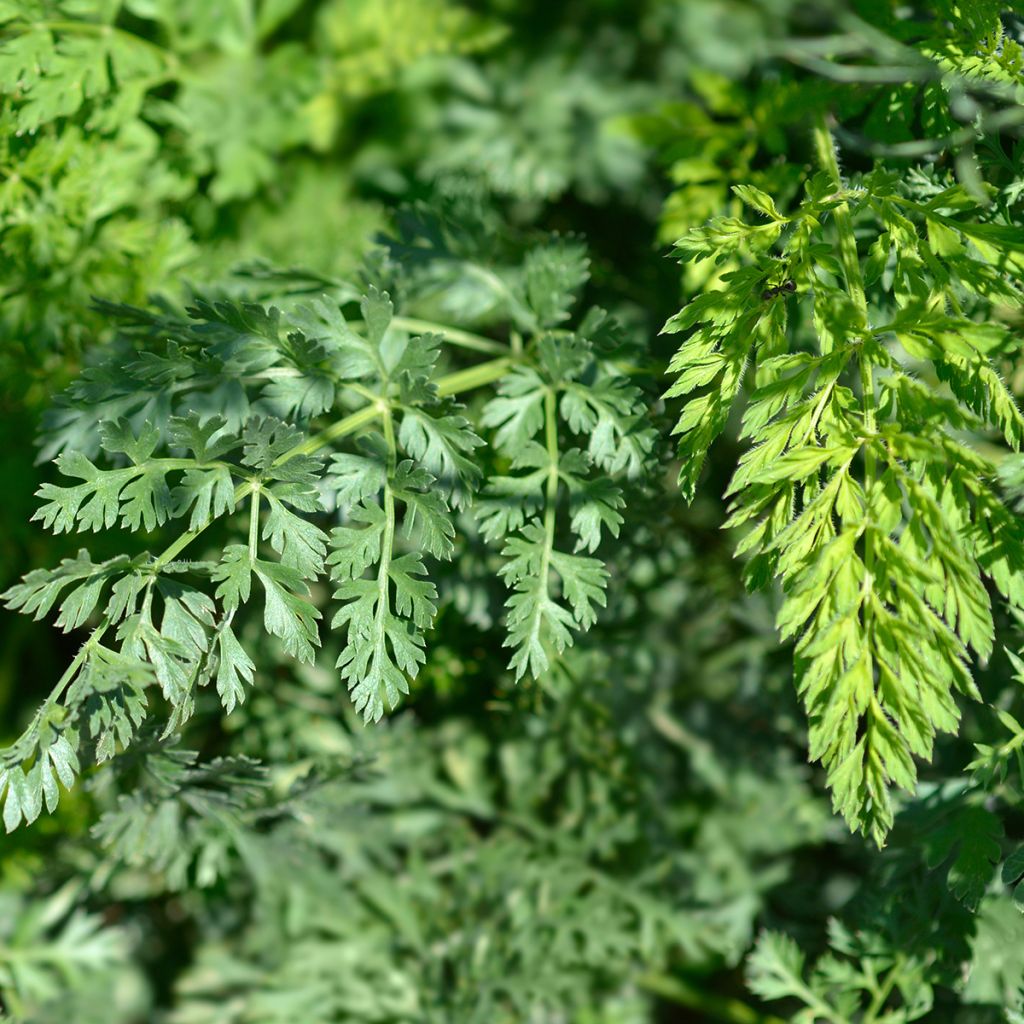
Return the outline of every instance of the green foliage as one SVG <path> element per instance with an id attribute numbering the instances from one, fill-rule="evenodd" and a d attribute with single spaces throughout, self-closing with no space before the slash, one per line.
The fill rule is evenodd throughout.
<path id="1" fill-rule="evenodd" d="M 687 1018 L 736 1024 L 1004 1024 L 1024 1020 L 1024 789 L 1023 424 L 1021 171 L 1024 20 L 1013 5 L 710 0 L 433 2 L 381 0 L 0 0 L 1 475 L 4 480 L 0 645 L 0 818 L 0 1019 L 37 1024 L 436 1022 L 638 1024 Z M 683 274 L 656 244 L 674 241 Z"/>
<path id="2" fill-rule="evenodd" d="M 273 203 L 283 207 L 282 221 L 304 212 L 308 232 L 325 229 L 324 215 L 343 227 L 353 212 L 329 193 L 326 205 L 304 206 L 303 186 L 311 177 L 310 159 L 333 149 L 343 120 L 374 95 L 396 86 L 404 69 L 432 55 L 471 52 L 491 46 L 501 37 L 500 25 L 455 5 L 398 0 L 384 4 L 323 2 L 305 17 L 297 0 L 239 3 L 219 12 L 200 2 L 15 0 L 0 12 L 0 120 L 3 124 L 0 232 L 5 248 L 2 358 L 6 373 L 23 373 L 19 358 L 38 364 L 52 347 L 82 345 L 103 322 L 89 315 L 89 299 L 98 294 L 137 303 L 184 271 L 199 273 L 222 264 L 217 247 L 238 248 L 243 230 L 229 226 L 235 210 L 248 203 L 241 225 Z M 293 243 L 279 233 L 258 255 L 291 262 L 307 249 L 300 235 Z M 281 190 L 279 164 L 293 158 L 294 184 Z M 354 244 L 345 240 L 325 270 L 336 270 Z"/>
<path id="3" fill-rule="evenodd" d="M 498 384 L 498 394 L 483 410 L 483 424 L 495 428 L 495 444 L 514 470 L 528 470 L 524 475 L 491 477 L 480 506 L 483 535 L 489 540 L 507 538 L 501 575 L 513 592 L 507 601 L 509 629 L 507 643 L 514 651 L 510 664 L 518 680 L 528 672 L 537 678 L 549 668 L 548 645 L 559 652 L 572 643 L 572 629 L 590 629 L 606 601 L 607 571 L 598 559 L 556 549 L 557 509 L 561 490 L 567 491 L 571 531 L 575 536 L 575 550 L 595 551 L 602 541 L 602 529 L 613 537 L 619 536 L 624 498 L 609 474 L 639 475 L 654 443 L 653 432 L 644 425 L 640 392 L 607 361 L 616 342 L 605 313 L 595 310 L 572 336 L 545 334 L 538 341 L 538 367 L 518 367 Z M 572 435 L 588 439 L 587 450 L 560 447 L 559 419 Z M 561 601 L 551 595 L 551 572 L 558 576 Z M 564 319 L 563 310 L 552 310 L 550 320 Z"/>
<path id="4" fill-rule="evenodd" d="M 115 971 L 124 954 L 126 936 L 117 928 L 105 927 L 99 917 L 76 908 L 81 887 L 70 883 L 44 900 L 30 901 L 13 892 L 5 892 L 1 900 L 3 951 L 0 955 L 0 982 L 4 995 L 4 1010 L 21 1020 L 30 1011 L 34 1020 L 58 1020 L 57 1013 L 74 1013 L 76 1018 L 89 1022 L 102 1020 L 96 1004 L 90 1005 L 115 978 Z M 114 999 L 117 1010 L 124 1010 L 127 1001 L 123 994 Z"/>
<path id="5" fill-rule="evenodd" d="M 127 361 L 119 353 L 74 384 L 47 443 L 62 448 L 55 467 L 72 485 L 43 484 L 36 518 L 53 533 L 123 530 L 148 534 L 180 520 L 181 532 L 160 555 L 132 552 L 96 564 L 86 550 L 52 570 L 34 570 L 4 594 L 8 607 L 42 617 L 54 611 L 64 631 L 95 623 L 83 647 L 23 735 L 5 752 L 0 783 L 8 832 L 58 802 L 58 780 L 69 787 L 79 770 L 79 751 L 100 762 L 129 742 L 150 709 L 149 688 L 158 688 L 167 710 L 166 737 L 191 719 L 198 691 L 213 682 L 227 712 L 243 701 L 257 669 L 239 638 L 236 617 L 261 598 L 263 628 L 298 662 L 313 662 L 321 642 L 315 584 L 327 571 L 336 587 L 331 627 L 344 642 L 336 664 L 358 710 L 374 721 L 396 705 L 425 660 L 426 635 L 438 608 L 431 562 L 451 560 L 458 537 L 452 510 L 469 504 L 485 473 L 473 456 L 484 443 L 451 394 L 498 381 L 498 395 L 482 409 L 479 425 L 513 469 L 530 468 L 529 479 L 494 475 L 481 508 L 484 537 L 493 544 L 509 534 L 499 575 L 512 590 L 506 622 L 515 678 L 541 675 L 571 639 L 568 629 L 593 626 L 609 574 L 600 560 L 556 549 L 556 507 L 566 505 L 577 548 L 598 549 L 602 528 L 618 536 L 624 499 L 612 476 L 639 477 L 655 440 L 643 421 L 642 397 L 614 365 L 622 347 L 612 320 L 599 310 L 587 315 L 577 333 L 547 326 L 564 321 L 587 274 L 585 258 L 561 259 L 561 243 L 529 251 L 512 287 L 523 292 L 517 302 L 536 325 L 534 339 L 513 349 L 476 337 L 475 346 L 508 353 L 464 370 L 439 375 L 445 328 L 421 335 L 417 318 L 396 317 L 389 295 L 372 287 L 359 300 L 359 321 L 348 322 L 336 297 L 298 302 L 288 315 L 278 307 L 231 300 L 197 300 L 186 318 L 127 307 L 103 307 L 125 322 L 129 336 L 153 342 Z M 216 523 L 230 524 L 220 549 L 187 563 L 177 557 Z M 589 437 L 588 449 L 559 452 L 556 401 L 569 431 Z M 110 469 L 72 447 L 97 419 L 99 448 Z M 356 449 L 334 454 L 327 470 L 318 449 L 349 434 L 358 434 Z M 308 427 L 321 413 L 352 410 L 317 434 Z M 531 499 L 538 473 L 546 480 L 543 506 Z M 323 516 L 329 506 L 340 523 L 328 534 Z M 212 399 L 227 415 L 195 412 Z M 547 450 L 532 439 L 545 423 L 546 408 Z M 563 605 L 552 596 L 552 574 L 557 574 Z M 275 418 L 285 413 L 305 429 Z"/>
<path id="6" fill-rule="evenodd" d="M 805 968 L 805 958 L 797 945 L 786 936 L 770 932 L 762 935 L 748 965 L 749 983 L 754 992 L 768 1000 L 792 997 L 807 1006 L 791 1018 L 794 1022 L 822 1020 L 845 1021 L 857 1019 L 871 1022 L 880 1019 L 879 1010 L 891 993 L 895 993 L 900 1002 L 899 1008 L 885 1011 L 884 1020 L 901 1023 L 921 1019 L 932 1009 L 932 992 L 924 978 L 921 965 L 904 961 L 860 936 L 851 935 L 834 922 L 829 942 L 833 950 L 817 961 L 808 977 Z"/>
<path id="7" fill-rule="evenodd" d="M 881 844 L 893 821 L 889 786 L 914 790 L 916 757 L 931 757 L 936 733 L 956 728 L 955 692 L 979 696 L 969 673 L 970 656 L 985 660 L 992 652 L 993 625 L 986 579 L 1016 608 L 1024 598 L 1020 526 L 988 482 L 995 466 L 954 435 L 968 429 L 989 429 L 1019 449 L 1024 422 L 993 361 L 1014 352 L 1012 332 L 996 323 L 978 322 L 990 301 L 1019 308 L 1018 230 L 980 208 L 962 186 L 947 186 L 924 200 L 880 170 L 849 186 L 839 179 L 831 139 L 823 126 L 817 137 L 824 171 L 808 181 L 803 202 L 787 217 L 766 196 L 750 186 L 736 191 L 757 217 L 753 225 L 733 218 L 716 220 L 683 236 L 677 249 L 685 260 L 730 259 L 746 253 L 750 263 L 723 276 L 723 290 L 706 292 L 667 324 L 667 331 L 690 333 L 669 368 L 678 378 L 668 396 L 699 394 L 688 401 L 679 422 L 682 491 L 691 498 L 708 448 L 722 430 L 748 371 L 755 382 L 740 434 L 752 442 L 730 483 L 730 527 L 747 527 L 738 551 L 749 554 L 746 578 L 757 587 L 778 576 L 787 595 L 777 618 L 782 637 L 796 637 L 797 685 L 810 718 L 810 755 L 826 767 L 837 811 Z M 947 384 L 952 396 L 934 395 L 915 377 L 915 370 Z M 989 263 L 997 238 L 1007 251 L 1000 273 Z M 876 239 L 863 257 L 858 250 L 858 230 Z M 789 328 L 789 294 L 801 320 Z"/>
<path id="8" fill-rule="evenodd" d="M 427 173 L 442 175 L 463 174 L 469 169 L 483 178 L 491 192 L 524 200 L 556 198 L 572 188 L 587 200 L 600 202 L 610 191 L 634 188 L 644 175 L 642 147 L 627 128 L 627 119 L 646 100 L 646 90 L 623 80 L 621 70 L 625 57 L 618 37 L 612 45 L 586 47 L 578 60 L 567 61 L 567 40 L 555 43 L 546 54 L 519 55 L 488 76 L 466 61 L 452 66 L 453 101 L 439 118 L 438 144 L 427 160 Z"/>

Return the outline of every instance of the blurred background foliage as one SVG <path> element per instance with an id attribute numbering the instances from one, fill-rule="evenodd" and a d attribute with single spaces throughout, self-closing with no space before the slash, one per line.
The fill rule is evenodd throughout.
<path id="1" fill-rule="evenodd" d="M 660 1021 L 1015 1021 L 1024 975 L 1024 927 L 1012 891 L 1024 869 L 994 867 L 1022 839 L 1019 681 L 1001 653 L 982 678 L 986 695 L 1007 717 L 968 707 L 960 739 L 946 741 L 882 854 L 851 837 L 830 814 L 819 776 L 805 764 L 805 734 L 768 596 L 746 597 L 720 522 L 733 449 L 708 469 L 713 479 L 691 508 L 679 500 L 669 457 L 615 557 L 621 592 L 590 642 L 579 646 L 543 686 L 512 686 L 468 550 L 453 565 L 432 656 L 403 711 L 376 727 L 359 725 L 335 671 L 298 666 L 255 637 L 264 684 L 225 721 L 211 704 L 173 745 L 152 736 L 148 758 L 126 756 L 62 802 L 57 814 L 0 841 L 0 1003 L 11 1020 L 271 1024 L 340 1021 L 567 1021 L 596 1024 Z M 666 317 L 724 270 L 680 269 L 664 257 L 668 243 L 708 217 L 739 209 L 730 185 L 751 181 L 786 207 L 808 171 L 813 116 L 832 112 L 849 170 L 882 161 L 927 189 L 942 180 L 993 186 L 1006 212 L 1020 202 L 1021 17 L 1004 4 L 800 3 L 795 0 L 138 0 L 0 0 L 0 475 L 0 586 L 75 549 L 28 525 L 39 480 L 48 478 L 34 439 L 54 395 L 113 342 L 92 297 L 139 304 L 158 292 L 179 301 L 198 285 L 273 298 L 263 266 L 301 267 L 327 280 L 353 277 L 408 204 L 456 204 L 519 240 L 539 231 L 585 235 L 592 262 L 591 297 L 615 311 L 646 348 L 647 369 L 660 373 L 670 348 L 656 334 Z M 8 612 L 0 618 L 0 723 L 11 738 L 73 653 L 75 640 Z M 448 293 L 449 312 L 487 326 L 477 295 Z M 744 981 L 743 965 L 762 927 L 791 936 L 759 944 Z M 822 1013 L 821 991 L 842 993 L 832 1017 Z"/>

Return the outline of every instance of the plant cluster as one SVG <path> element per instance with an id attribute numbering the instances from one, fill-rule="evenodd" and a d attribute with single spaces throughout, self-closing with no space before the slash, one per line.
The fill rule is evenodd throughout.
<path id="1" fill-rule="evenodd" d="M 11 490 L 2 594 L 0 800 L 0 1020 L 230 1024 L 554 1021 L 623 1024 L 680 1019 L 766 1024 L 1024 1021 L 1024 426 L 1020 332 L 1024 319 L 1024 18 L 995 0 L 924 5 L 650 0 L 638 4 L 269 0 L 220 5 L 124 0 L 0 1 L 0 234 L 5 246 L 2 352 L 11 484 L 36 479 L 31 513 Z"/>

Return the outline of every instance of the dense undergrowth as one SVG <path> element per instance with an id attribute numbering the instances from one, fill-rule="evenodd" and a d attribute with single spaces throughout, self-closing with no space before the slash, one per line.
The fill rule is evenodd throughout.
<path id="1" fill-rule="evenodd" d="M 1024 418 L 1019 410 L 1024 289 L 1024 18 L 1005 2 L 807 4 L 770 0 L 443 4 L 424 0 L 10 0 L 0 3 L 0 358 L 4 484 L 0 788 L 0 1017 L 11 1021 L 206 1024 L 369 1022 L 1009 1022 L 1024 1022 L 1024 629 Z"/>

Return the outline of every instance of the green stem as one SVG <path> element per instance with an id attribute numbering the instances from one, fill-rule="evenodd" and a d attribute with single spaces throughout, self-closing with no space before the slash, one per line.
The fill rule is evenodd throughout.
<path id="1" fill-rule="evenodd" d="M 381 416 L 383 433 L 387 449 L 387 476 L 389 480 L 393 477 L 397 466 L 397 446 L 394 431 L 393 416 L 389 406 L 381 402 L 377 409 Z"/>
<path id="2" fill-rule="evenodd" d="M 390 321 L 394 327 L 416 333 L 430 333 L 442 335 L 444 339 L 457 346 L 476 351 L 500 355 L 508 352 L 508 348 L 503 344 L 477 334 L 430 321 L 416 318 L 397 316 Z"/>
<path id="3" fill-rule="evenodd" d="M 336 439 L 356 431 L 376 418 L 379 414 L 379 408 L 374 404 L 370 404 L 347 416 L 297 445 L 277 458 L 272 466 L 276 467 L 297 456 L 311 454 L 326 446 Z"/>
<path id="4" fill-rule="evenodd" d="M 553 535 L 553 529 L 554 513 L 559 480 L 559 457 L 555 392 L 553 388 L 548 390 L 545 396 L 545 442 L 550 463 L 546 488 L 545 524 Z"/>
<path id="5" fill-rule="evenodd" d="M 354 432 L 375 419 L 380 413 L 380 408 L 374 402 L 331 425 L 316 435 L 307 439 L 281 455 L 274 463 L 275 467 L 298 455 L 311 454 L 330 444 L 333 440 Z M 444 397 L 480 387 L 493 382 L 504 376 L 513 363 L 511 358 L 505 357 L 484 363 L 444 376 L 438 380 L 438 395 Z"/>
<path id="6" fill-rule="evenodd" d="M 769 1014 L 763 1014 L 742 1001 L 705 992 L 693 985 L 676 977 L 655 973 L 647 973 L 638 979 L 639 986 L 658 997 L 700 1012 L 704 1016 L 731 1024 L 787 1024 L 783 1019 Z"/>
<path id="7" fill-rule="evenodd" d="M 833 211 L 846 287 L 858 313 L 862 334 L 858 355 L 862 400 L 864 432 L 871 437 L 876 432 L 874 387 L 871 361 L 866 357 L 868 324 L 868 310 L 855 234 L 848 204 L 844 200 Z M 822 168 L 831 178 L 837 193 L 842 193 L 843 187 L 833 139 L 823 116 L 814 127 L 815 144 Z M 874 563 L 874 552 L 871 523 L 867 523 L 864 537 L 865 586 L 872 586 Z M 869 443 L 865 448 L 864 493 L 868 495 L 875 479 L 875 453 Z M 865 612 L 865 630 L 869 631 L 871 611 L 869 607 Z"/>
<path id="8" fill-rule="evenodd" d="M 549 462 L 548 476 L 546 484 L 544 526 L 545 534 L 545 542 L 538 577 L 543 587 L 547 590 L 550 561 L 554 545 L 556 518 L 556 509 L 559 480 L 559 457 L 556 406 L 556 395 L 553 388 L 548 390 L 545 396 L 545 439 Z"/>
<path id="9" fill-rule="evenodd" d="M 383 636 L 386 621 L 390 614 L 389 591 L 389 574 L 396 520 L 394 495 L 392 487 L 392 483 L 397 464 L 397 451 L 391 409 L 383 403 L 380 409 L 384 437 L 387 448 L 387 467 L 383 490 L 383 505 L 385 517 L 385 523 L 381 546 L 381 556 L 378 571 L 378 597 L 375 626 L 378 636 Z"/>
<path id="10" fill-rule="evenodd" d="M 900 954 L 891 968 L 884 983 L 877 989 L 864 1019 L 864 1024 L 874 1024 L 888 997 L 892 991 L 903 965 L 903 958 Z"/>
<path id="11" fill-rule="evenodd" d="M 376 402 L 379 396 L 370 389 L 354 381 L 341 381 L 343 385 L 361 396 L 371 402 Z"/>
<path id="12" fill-rule="evenodd" d="M 514 363 L 512 358 L 506 357 L 493 360 L 444 376 L 438 380 L 437 393 L 441 398 L 470 390 L 495 382 L 507 373 Z"/>
<path id="13" fill-rule="evenodd" d="M 176 458 L 167 457 L 146 460 L 144 464 L 137 468 L 157 468 L 166 471 L 192 469 L 197 467 L 197 462 L 193 459 Z M 219 460 L 213 460 L 199 464 L 197 468 L 208 469 L 225 469 L 237 475 L 243 471 L 241 467 Z"/>
<path id="14" fill-rule="evenodd" d="M 40 723 L 48 712 L 58 701 L 88 657 L 90 649 L 100 641 L 110 625 L 109 619 L 105 616 L 100 624 L 96 627 L 81 647 L 47 697 L 36 711 L 30 723 L 18 739 L 3 751 L 4 756 L 3 760 L 8 760 L 9 755 L 14 752 L 19 760 L 23 760 L 31 751 L 21 752 L 23 745 L 35 737 Z"/>
<path id="15" fill-rule="evenodd" d="M 545 489 L 544 534 L 544 543 L 535 582 L 537 597 L 531 617 L 529 635 L 531 644 L 540 637 L 544 611 L 550 600 L 550 583 L 549 578 L 551 559 L 554 547 L 557 497 L 559 482 L 559 458 L 555 392 L 552 387 L 545 393 L 545 435 L 549 466 Z"/>
<path id="16" fill-rule="evenodd" d="M 254 482 L 251 488 L 249 535 L 248 540 L 250 560 L 255 563 L 258 553 L 259 527 L 260 497 L 260 486 Z"/>
<path id="17" fill-rule="evenodd" d="M 847 202 L 843 201 L 833 209 L 833 216 L 836 226 L 842 265 L 848 291 L 859 312 L 865 316 L 862 327 L 867 328 L 867 313 L 865 292 L 851 215 Z M 814 139 L 821 167 L 832 180 L 837 194 L 843 194 L 843 185 L 833 139 L 824 118 L 820 118 L 814 130 Z"/>
<path id="18" fill-rule="evenodd" d="M 175 559 L 177 555 L 212 524 L 213 519 L 209 519 L 206 523 L 196 529 L 188 531 L 182 534 L 157 557 L 149 567 L 149 571 L 155 575 Z M 237 486 L 233 495 L 233 505 L 237 505 L 250 490 L 251 486 L 248 482 Z"/>

